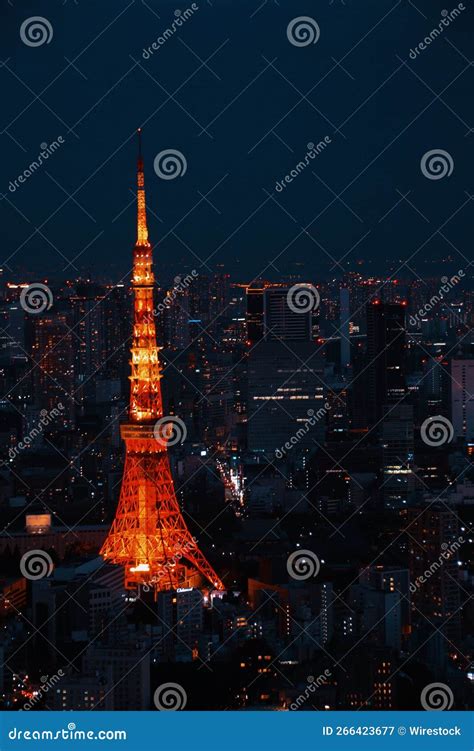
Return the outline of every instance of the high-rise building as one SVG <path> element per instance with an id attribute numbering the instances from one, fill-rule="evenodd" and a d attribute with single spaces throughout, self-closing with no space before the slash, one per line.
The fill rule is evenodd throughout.
<path id="1" fill-rule="evenodd" d="M 340 363 L 342 371 L 350 366 L 351 362 L 350 324 L 350 290 L 346 287 L 341 287 L 340 292 L 340 322 L 339 326 L 340 332 Z"/>
<path id="2" fill-rule="evenodd" d="M 295 341 L 311 341 L 312 335 L 312 319 L 313 313 L 312 309 L 306 310 L 299 310 L 290 305 L 288 299 L 290 288 L 283 286 L 269 286 L 264 290 L 263 297 L 264 304 L 263 317 L 264 322 L 263 333 L 264 339 L 268 341 L 273 340 L 297 342 Z"/>
<path id="3" fill-rule="evenodd" d="M 386 646 L 400 651 L 401 645 L 401 596 L 398 592 L 385 589 L 378 589 L 360 584 L 355 584 L 350 587 L 349 603 L 356 614 L 360 635 L 381 647 Z"/>
<path id="4" fill-rule="evenodd" d="M 197 658 L 199 651 L 199 643 L 202 635 L 204 619 L 203 595 L 200 590 L 193 588 L 180 588 L 174 592 L 161 592 L 158 596 L 158 613 L 161 621 L 166 629 L 164 640 L 164 650 L 168 657 L 183 662 L 189 662 Z"/>
<path id="5" fill-rule="evenodd" d="M 414 449 L 413 406 L 405 404 L 385 405 L 386 411 L 383 418 L 382 429 L 383 468 L 382 493 L 385 507 L 395 509 L 403 507 L 407 502 L 413 492 L 415 477 L 413 473 Z"/>
<path id="6" fill-rule="evenodd" d="M 26 329 L 26 314 L 19 302 L 10 302 L 2 310 L 2 327 L 0 333 L 0 347 L 1 355 L 7 357 L 10 362 L 17 360 L 26 362 L 27 358 Z"/>
<path id="7" fill-rule="evenodd" d="M 177 294 L 164 313 L 164 327 L 167 344 L 171 350 L 184 350 L 190 345 L 190 328 L 189 324 L 190 318 L 190 307 L 189 290 L 185 289 Z"/>
<path id="8" fill-rule="evenodd" d="M 103 683 L 112 687 L 108 691 L 99 692 L 99 686 L 92 684 L 91 691 L 97 692 L 97 698 L 104 708 L 111 695 L 114 711 L 149 710 L 151 698 L 150 691 L 150 651 L 145 647 L 126 644 L 114 646 L 103 645 L 99 643 L 92 643 L 83 656 L 82 673 L 86 675 L 98 676 Z"/>
<path id="9" fill-rule="evenodd" d="M 331 640 L 333 636 L 334 626 L 334 607 L 335 597 L 332 583 L 327 582 L 313 586 L 310 591 L 310 601 L 313 613 L 316 613 L 320 626 L 320 633 L 321 641 L 324 645 Z"/>
<path id="10" fill-rule="evenodd" d="M 370 426 L 375 424 L 382 418 L 384 405 L 396 403 L 402 399 L 406 391 L 404 369 L 406 340 L 405 325 L 405 306 L 401 304 L 383 303 L 378 300 L 374 300 L 367 307 L 367 357 L 369 363 L 367 369 L 368 401 L 368 419 Z"/>
<path id="11" fill-rule="evenodd" d="M 248 342 L 251 346 L 263 338 L 264 318 L 264 291 L 265 287 L 264 283 L 256 283 L 249 285 L 246 291 L 247 307 L 246 315 L 247 337 Z"/>
<path id="12" fill-rule="evenodd" d="M 450 413 L 451 380 L 449 372 L 449 361 L 441 355 L 434 354 L 425 358 L 423 364 L 423 373 L 420 387 L 419 400 L 422 404 L 418 404 L 419 418 L 420 425 L 427 417 L 437 415 L 443 415 L 448 417 Z"/>
<path id="13" fill-rule="evenodd" d="M 233 367 L 233 358 L 231 353 L 224 352 L 214 353 L 209 354 L 202 367 L 203 375 L 203 386 L 202 421 L 205 444 L 210 445 L 223 446 L 232 434 L 232 429 L 235 422 L 235 392 L 237 388 L 236 377 L 236 371 Z"/>
<path id="14" fill-rule="evenodd" d="M 443 631 L 446 636 L 455 642 L 459 639 L 461 626 L 460 603 L 460 589 L 458 581 L 458 550 L 460 546 L 460 530 L 459 517 L 451 510 L 431 504 L 426 510 L 414 507 L 404 510 L 403 515 L 407 522 L 407 540 L 411 581 L 412 600 L 416 614 L 417 610 Z"/>
<path id="15" fill-rule="evenodd" d="M 261 336 L 251 349 L 248 360 L 248 450 L 271 457 L 289 441 L 298 447 L 297 451 L 313 449 L 324 440 L 325 434 L 324 403 L 323 360 L 312 337 L 312 310 L 299 311 L 289 303 L 289 287 L 284 285 L 273 285 L 257 291 L 262 296 L 263 308 L 256 304 L 256 291 L 250 293 L 250 299 L 258 313 L 256 331 L 261 329 Z"/>
<path id="16" fill-rule="evenodd" d="M 50 411 L 54 408 L 58 408 L 59 403 L 63 404 L 62 418 L 65 424 L 70 425 L 74 417 L 74 340 L 69 321 L 64 313 L 54 315 L 48 314 L 42 314 L 34 320 L 34 336 L 32 348 L 32 356 L 34 367 L 34 375 L 35 395 L 39 406 Z"/>
<path id="17" fill-rule="evenodd" d="M 129 291 L 122 283 L 109 287 L 102 304 L 103 312 L 104 335 L 106 354 L 103 371 L 107 378 L 118 379 L 128 384 L 129 353 L 131 334 L 128 323 L 130 319 L 131 303 Z"/>
<path id="18" fill-rule="evenodd" d="M 410 582 L 410 574 L 409 569 L 386 565 L 372 565 L 360 571 L 359 578 L 359 582 L 364 585 L 375 589 L 400 594 L 401 626 L 402 632 L 405 636 L 410 633 L 411 627 L 411 605 Z"/>
<path id="19" fill-rule="evenodd" d="M 465 440 L 469 443 L 474 443 L 474 359 L 453 359 L 451 362 L 451 412 L 455 438 L 461 438 Z"/>
<path id="20" fill-rule="evenodd" d="M 100 371 L 106 360 L 106 351 L 104 334 L 105 330 L 103 311 L 104 289 L 89 283 L 78 284 L 76 294 L 71 297 L 70 301 L 73 313 L 73 327 L 75 334 L 75 378 L 79 399 L 83 399 L 88 392 L 93 393 L 95 386 L 93 378 Z"/>
<path id="21" fill-rule="evenodd" d="M 289 441 L 293 441 L 292 455 L 301 450 L 315 449 L 317 445 L 324 441 L 325 431 L 324 406 L 324 364 L 321 356 L 317 354 L 317 345 L 312 342 L 292 341 L 289 346 L 277 341 L 262 341 L 251 351 L 248 362 L 248 449 L 271 457 Z"/>
<path id="22" fill-rule="evenodd" d="M 313 321 L 315 314 L 315 309 L 297 309 L 297 305 L 292 305 L 289 298 L 291 286 L 283 284 L 271 284 L 263 282 L 255 282 L 247 287 L 246 291 L 247 305 L 246 319 L 248 344 L 253 345 L 260 340 L 299 341 L 310 341 L 313 337 Z M 303 290 L 305 285 L 300 285 Z"/>

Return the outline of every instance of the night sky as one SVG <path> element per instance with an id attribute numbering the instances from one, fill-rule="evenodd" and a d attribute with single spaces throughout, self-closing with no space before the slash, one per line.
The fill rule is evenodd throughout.
<path id="1" fill-rule="evenodd" d="M 220 264 L 241 281 L 262 275 L 271 279 L 298 273 L 314 281 L 342 271 L 393 272 L 406 260 L 400 276 L 414 269 L 425 277 L 434 269 L 462 268 L 473 258 L 473 147 L 474 141 L 472 44 L 474 24 L 474 3 L 464 0 L 465 10 L 413 61 L 408 55 L 440 22 L 442 10 L 457 7 L 442 0 L 312 0 L 199 0 L 197 11 L 146 61 L 141 54 L 172 24 L 177 8 L 183 12 L 193 4 L 164 0 L 1 0 L 1 80 L 2 254 L 9 278 L 76 277 L 83 274 L 118 280 L 130 270 L 136 205 L 133 197 L 137 126 L 142 126 L 150 229 L 159 274 L 171 277 L 193 268 L 203 274 Z M 447 151 L 455 164 L 451 175 L 438 180 L 426 179 L 420 168 L 421 157 L 433 148 Z M 152 169 L 156 154 L 174 148 L 186 156 L 186 174 L 171 180 L 160 179 Z M 20 40 L 20 25 L 32 15 L 47 18 L 54 32 L 50 42 L 33 47 Z M 286 36 L 290 20 L 308 15 L 319 25 L 320 37 L 316 44 L 297 47 Z M 274 188 L 306 155 L 309 142 L 317 143 L 327 136 L 332 141 L 306 169 L 280 193 Z M 8 186 L 38 157 L 41 143 L 50 143 L 61 136 L 65 143 L 14 192 Z"/>

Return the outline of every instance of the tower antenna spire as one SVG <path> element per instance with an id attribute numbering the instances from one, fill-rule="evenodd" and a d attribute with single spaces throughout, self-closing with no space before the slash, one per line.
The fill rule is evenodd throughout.
<path id="1" fill-rule="evenodd" d="M 143 172 L 142 144 L 142 129 L 140 126 L 137 130 L 138 148 L 138 170 Z"/>
<path id="2" fill-rule="evenodd" d="M 137 245 L 143 245 L 148 243 L 148 233 L 146 215 L 145 187 L 144 182 L 144 166 L 142 154 L 142 129 L 138 128 L 137 132 L 138 140 L 137 178 Z"/>

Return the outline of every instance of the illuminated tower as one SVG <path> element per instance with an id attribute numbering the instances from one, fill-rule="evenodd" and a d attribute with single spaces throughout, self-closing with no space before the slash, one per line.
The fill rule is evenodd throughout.
<path id="1" fill-rule="evenodd" d="M 152 586 L 156 592 L 198 585 L 202 576 L 216 589 L 224 590 L 224 586 L 201 552 L 186 526 L 176 498 L 167 452 L 166 439 L 153 428 L 163 417 L 160 381 L 161 373 L 153 311 L 154 277 L 152 267 L 152 247 L 148 239 L 141 140 L 139 130 L 139 145 L 137 195 L 138 210 L 137 241 L 134 249 L 132 285 L 134 300 L 134 316 L 131 361 L 129 421 L 121 426 L 121 434 L 126 446 L 126 457 L 120 497 L 115 518 L 101 551 L 103 559 L 125 566 L 125 587 L 134 588 L 141 584 Z"/>

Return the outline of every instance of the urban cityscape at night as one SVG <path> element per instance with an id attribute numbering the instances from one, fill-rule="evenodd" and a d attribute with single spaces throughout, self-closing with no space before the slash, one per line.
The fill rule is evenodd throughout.
<path id="1" fill-rule="evenodd" d="M 472 243 L 472 9 L 468 1 L 445 11 L 439 2 L 368 1 L 356 12 L 356 1 L 307 3 L 212 0 L 176 10 L 168 0 L 130 3 L 28 2 L 28 9 L 6 0 L 3 9 L 8 36 L 2 67 L 5 107 L 1 137 L 5 152 L 2 197 L 3 257 L 0 269 L 0 709 L 5 712 L 240 711 L 333 712 L 386 712 L 468 712 L 474 705 L 474 283 Z"/>

